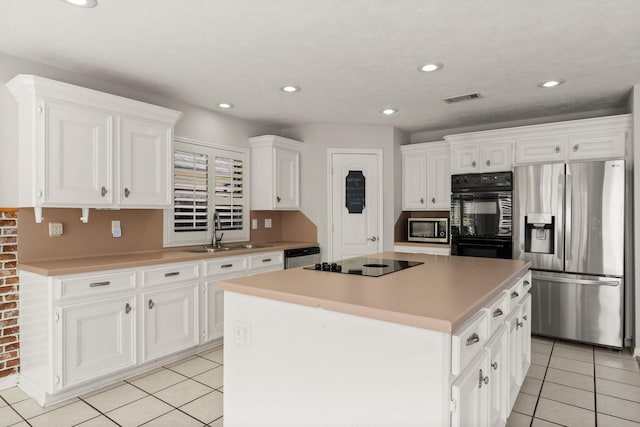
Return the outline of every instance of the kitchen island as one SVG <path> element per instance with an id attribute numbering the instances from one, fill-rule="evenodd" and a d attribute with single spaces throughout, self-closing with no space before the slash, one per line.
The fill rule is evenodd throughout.
<path id="1" fill-rule="evenodd" d="M 276 425 L 281 426 L 393 426 L 504 425 L 530 362 L 530 329 L 527 322 L 529 263 L 523 261 L 386 252 L 370 256 L 370 263 L 398 260 L 415 261 L 422 264 L 379 277 L 373 277 L 308 270 L 301 268 L 218 282 L 225 292 L 225 380 L 224 413 L 226 426 Z M 491 373 L 491 365 L 501 368 Z"/>

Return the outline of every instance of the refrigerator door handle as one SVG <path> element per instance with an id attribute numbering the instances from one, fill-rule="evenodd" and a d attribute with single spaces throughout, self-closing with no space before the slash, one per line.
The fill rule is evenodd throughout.
<path id="1" fill-rule="evenodd" d="M 565 250 L 564 257 L 565 261 L 571 261 L 572 245 L 572 176 L 570 172 L 567 167 L 566 178 L 566 184 L 565 191 L 566 195 L 565 200 L 565 245 Z"/>
<path id="2" fill-rule="evenodd" d="M 558 202 L 556 210 L 556 224 L 555 224 L 559 231 L 562 226 L 563 216 L 560 216 L 564 209 L 564 197 L 565 187 L 564 189 L 565 182 L 565 178 L 564 173 L 558 174 Z M 555 252 L 556 256 L 562 263 L 559 269 L 564 270 L 564 242 L 562 233 L 557 233 L 556 237 L 555 246 Z M 564 232 L 564 229 L 561 230 Z"/>
<path id="3" fill-rule="evenodd" d="M 598 280 L 576 279 L 558 277 L 542 276 L 535 276 L 531 279 L 549 282 L 567 283 L 584 285 L 607 286 L 615 287 L 620 286 L 622 279 L 606 279 Z"/>

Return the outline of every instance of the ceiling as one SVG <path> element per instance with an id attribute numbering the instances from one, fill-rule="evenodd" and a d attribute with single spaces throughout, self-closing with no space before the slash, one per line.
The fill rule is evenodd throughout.
<path id="1" fill-rule="evenodd" d="M 96 9 L 73 8 L 60 0 L 0 0 L 0 49 L 2 53 L 137 88 L 233 116 L 281 126 L 318 122 L 390 125 L 411 132 L 462 127 L 584 112 L 624 109 L 633 84 L 640 83 L 640 0 L 540 0 L 533 2 L 506 0 L 169 0 L 99 0 Z M 446 105 L 442 99 L 479 91 L 482 99 Z M 445 64 L 441 70 L 431 73 L 418 72 L 418 67 L 433 60 Z M 552 89 L 539 88 L 537 83 L 551 79 L 565 79 L 565 84 Z M 287 84 L 301 86 L 301 92 L 289 95 L 279 88 Z M 390 106 L 399 113 L 385 117 L 379 111 Z M 220 110 L 219 102 L 233 103 L 233 110 Z"/>

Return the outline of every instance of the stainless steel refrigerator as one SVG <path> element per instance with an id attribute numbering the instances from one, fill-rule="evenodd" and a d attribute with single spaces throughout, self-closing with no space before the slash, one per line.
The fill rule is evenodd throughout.
<path id="1" fill-rule="evenodd" d="M 514 176 L 513 225 L 513 258 L 530 260 L 532 264 L 532 333 L 613 347 L 624 347 L 624 261 L 625 167 L 624 160 L 520 166 L 515 168 Z"/>

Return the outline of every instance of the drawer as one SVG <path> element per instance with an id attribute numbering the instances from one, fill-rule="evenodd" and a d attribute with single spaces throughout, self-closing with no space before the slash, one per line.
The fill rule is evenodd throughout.
<path id="1" fill-rule="evenodd" d="M 507 295 L 509 300 L 509 310 L 511 311 L 520 301 L 524 295 L 523 286 L 523 282 L 522 278 L 518 280 L 506 290 L 504 291 Z"/>
<path id="2" fill-rule="evenodd" d="M 531 271 L 528 271 L 526 275 L 524 276 L 522 280 L 523 286 L 523 295 L 525 295 L 530 291 L 532 282 Z"/>
<path id="3" fill-rule="evenodd" d="M 247 257 L 241 256 L 243 257 L 227 257 L 219 259 L 209 261 L 205 262 L 204 276 L 208 276 L 231 273 L 236 272 L 241 272 L 247 270 Z"/>
<path id="4" fill-rule="evenodd" d="M 453 375 L 458 375 L 480 351 L 483 348 L 489 337 L 489 318 L 486 310 L 481 310 L 452 334 L 452 363 L 451 370 Z"/>
<path id="5" fill-rule="evenodd" d="M 83 276 L 64 277 L 56 280 L 56 295 L 58 299 L 63 300 L 71 298 L 98 295 L 121 291 L 134 290 L 136 286 L 136 276 L 135 271 L 127 271 L 125 272 L 113 272 L 102 274 L 94 274 Z"/>
<path id="6" fill-rule="evenodd" d="M 263 253 L 249 256 L 249 264 L 248 268 L 251 270 L 264 268 L 278 266 L 278 265 L 284 267 L 284 262 L 283 251 L 275 252 Z"/>
<path id="7" fill-rule="evenodd" d="M 166 284 L 190 280 L 197 280 L 199 276 L 199 268 L 197 263 L 190 263 L 186 264 L 179 264 L 163 265 L 162 267 L 145 269 L 141 271 L 141 278 L 142 285 L 146 287 L 150 286 Z"/>
<path id="8" fill-rule="evenodd" d="M 501 292 L 498 296 L 491 301 L 484 309 L 487 311 L 487 315 L 489 319 L 490 336 L 496 331 L 499 326 L 503 324 L 510 311 L 510 304 L 508 296 L 505 292 Z"/>

